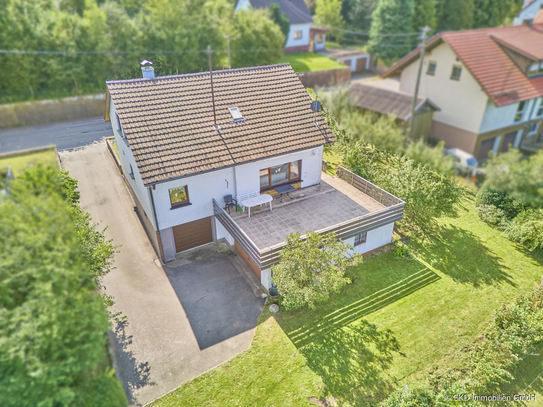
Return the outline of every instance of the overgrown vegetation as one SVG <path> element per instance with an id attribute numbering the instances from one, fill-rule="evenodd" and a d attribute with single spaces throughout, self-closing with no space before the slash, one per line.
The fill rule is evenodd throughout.
<path id="1" fill-rule="evenodd" d="M 458 396 L 468 394 L 491 395 L 496 393 L 500 386 L 510 382 L 515 378 L 512 373 L 527 357 L 528 359 L 543 341 L 543 288 L 541 284 L 536 290 L 520 296 L 511 303 L 503 303 L 495 313 L 492 321 L 481 336 L 471 345 L 463 349 L 458 357 L 465 363 L 461 366 L 454 368 L 440 368 L 429 375 L 425 384 L 415 385 L 412 389 L 408 385 L 395 391 L 380 405 L 384 407 L 417 406 L 437 406 L 456 405 L 463 402 Z M 483 406 L 482 401 L 469 399 L 469 406 Z"/>
<path id="2" fill-rule="evenodd" d="M 104 303 L 98 292 L 96 282 L 110 268 L 111 244 L 93 228 L 89 216 L 73 205 L 78 198 L 73 182 L 64 174 L 62 182 L 57 171 L 50 167 L 38 166 L 21 172 L 11 184 L 10 194 L 0 199 L 0 319 L 0 385 L 2 389 L 2 405 L 9 406 L 33 405 L 48 406 L 66 406 L 79 405 L 81 400 L 96 400 L 95 388 L 87 384 L 99 380 L 103 387 L 113 391 L 103 395 L 107 405 L 118 407 L 127 404 L 122 388 L 113 375 L 109 374 L 106 349 L 109 322 Z M 104 404 L 86 402 L 81 405 L 97 407 Z"/>
<path id="3" fill-rule="evenodd" d="M 332 293 L 337 293 L 351 281 L 345 276 L 346 269 L 350 266 L 355 265 L 361 261 L 361 256 L 356 253 L 352 253 L 354 249 L 352 245 L 347 244 L 336 238 L 334 233 L 323 235 L 313 232 L 308 232 L 306 240 L 301 238 L 299 233 L 294 233 L 287 237 L 285 249 L 283 249 L 280 263 L 272 267 L 272 278 L 282 297 L 282 305 L 285 310 L 292 310 L 306 305 L 314 310 L 316 303 L 326 301 Z"/>

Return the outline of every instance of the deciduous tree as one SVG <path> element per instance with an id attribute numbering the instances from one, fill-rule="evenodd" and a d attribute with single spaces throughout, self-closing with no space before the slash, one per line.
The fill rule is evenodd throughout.
<path id="1" fill-rule="evenodd" d="M 327 300 L 330 294 L 340 292 L 338 291 L 351 281 L 344 275 L 348 267 L 362 260 L 358 254 L 351 254 L 353 247 L 336 238 L 334 234 L 323 235 L 313 232 L 307 232 L 307 239 L 302 239 L 298 232 L 287 237 L 286 245 L 281 254 L 281 262 L 272 268 L 272 278 L 283 298 L 282 303 L 285 309 L 292 310 L 306 305 L 313 309 L 316 303 Z"/>
<path id="2" fill-rule="evenodd" d="M 342 5 L 340 0 L 317 0 L 316 2 L 315 19 L 316 23 L 331 29 L 330 33 L 336 41 L 340 42 L 343 36 L 342 31 L 334 30 L 333 28 L 343 29 L 345 26 L 345 22 L 341 13 Z"/>
<path id="3" fill-rule="evenodd" d="M 272 3 L 269 8 L 270 17 L 273 22 L 279 26 L 282 33 L 285 38 L 285 44 L 288 37 L 290 30 L 290 22 L 285 13 L 281 13 L 279 5 L 275 3 Z"/>
<path id="4" fill-rule="evenodd" d="M 498 27 L 504 25 L 506 22 L 511 20 L 519 10 L 517 6 L 517 2 L 514 0 L 474 0 L 474 7 L 473 28 Z"/>
<path id="5" fill-rule="evenodd" d="M 437 0 L 436 10 L 437 22 L 437 29 L 441 31 L 445 31 L 464 30 L 472 28 L 473 24 L 474 12 L 475 9 L 474 0 Z"/>

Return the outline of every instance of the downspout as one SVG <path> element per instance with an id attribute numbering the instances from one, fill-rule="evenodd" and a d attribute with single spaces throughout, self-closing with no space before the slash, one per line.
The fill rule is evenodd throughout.
<path id="1" fill-rule="evenodd" d="M 522 133 L 521 138 L 518 144 L 519 151 L 521 147 L 524 140 L 528 133 L 531 122 L 531 119 L 533 115 L 537 101 L 540 98 L 538 97 L 533 99 L 533 104 L 530 110 L 528 117 L 525 122 L 524 128 Z"/>
<path id="2" fill-rule="evenodd" d="M 157 230 L 157 232 L 160 238 L 160 230 L 157 218 L 153 195 L 152 190 L 156 189 L 154 184 L 153 186 L 148 187 L 153 213 L 154 218 Z M 161 250 L 159 246 L 158 250 L 159 258 L 163 256 L 160 256 Z M 164 264 L 165 260 L 166 259 L 162 258 L 161 259 L 161 260 Z M 160 244 L 162 244 L 161 237 L 160 239 Z"/>

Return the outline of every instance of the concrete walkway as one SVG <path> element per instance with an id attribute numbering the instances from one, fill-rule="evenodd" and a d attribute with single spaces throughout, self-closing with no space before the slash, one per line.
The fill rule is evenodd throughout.
<path id="1" fill-rule="evenodd" d="M 115 302 L 114 310 L 122 312 L 128 319 L 116 325 L 113 333 L 114 353 L 118 376 L 122 382 L 130 402 L 134 405 L 143 405 L 174 389 L 184 382 L 193 378 L 229 359 L 249 347 L 254 333 L 255 322 L 252 328 L 201 350 L 184 309 L 147 238 L 134 209 L 135 205 L 107 150 L 105 143 L 101 142 L 79 150 L 60 153 L 63 166 L 79 183 L 82 205 L 87 207 L 94 221 L 101 222 L 100 228 L 107 227 L 106 235 L 121 247 L 115 258 L 115 269 L 104 278 L 106 293 L 112 296 Z"/>

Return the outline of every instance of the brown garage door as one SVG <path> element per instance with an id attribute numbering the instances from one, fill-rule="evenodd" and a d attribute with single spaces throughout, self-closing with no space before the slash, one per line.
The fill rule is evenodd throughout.
<path id="1" fill-rule="evenodd" d="M 261 271 L 251 258 L 248 255 L 238 243 L 236 240 L 234 246 L 236 252 L 244 261 L 258 278 L 260 281 L 261 277 Z"/>
<path id="2" fill-rule="evenodd" d="M 517 136 L 518 131 L 514 131 L 514 132 L 507 133 L 504 137 L 501 148 L 501 152 L 507 152 L 509 149 L 509 145 L 513 146 Z"/>
<path id="3" fill-rule="evenodd" d="M 176 252 L 179 252 L 205 244 L 213 241 L 211 221 L 213 217 L 208 217 L 173 227 L 173 230 Z"/>
<path id="4" fill-rule="evenodd" d="M 356 62 L 356 71 L 358 71 L 358 72 L 366 70 L 367 60 L 366 56 L 362 58 L 358 58 Z"/>
<path id="5" fill-rule="evenodd" d="M 495 142 L 495 138 L 485 140 L 481 141 L 479 150 L 477 155 L 477 159 L 480 160 L 488 159 L 488 154 L 493 148 Z"/>

